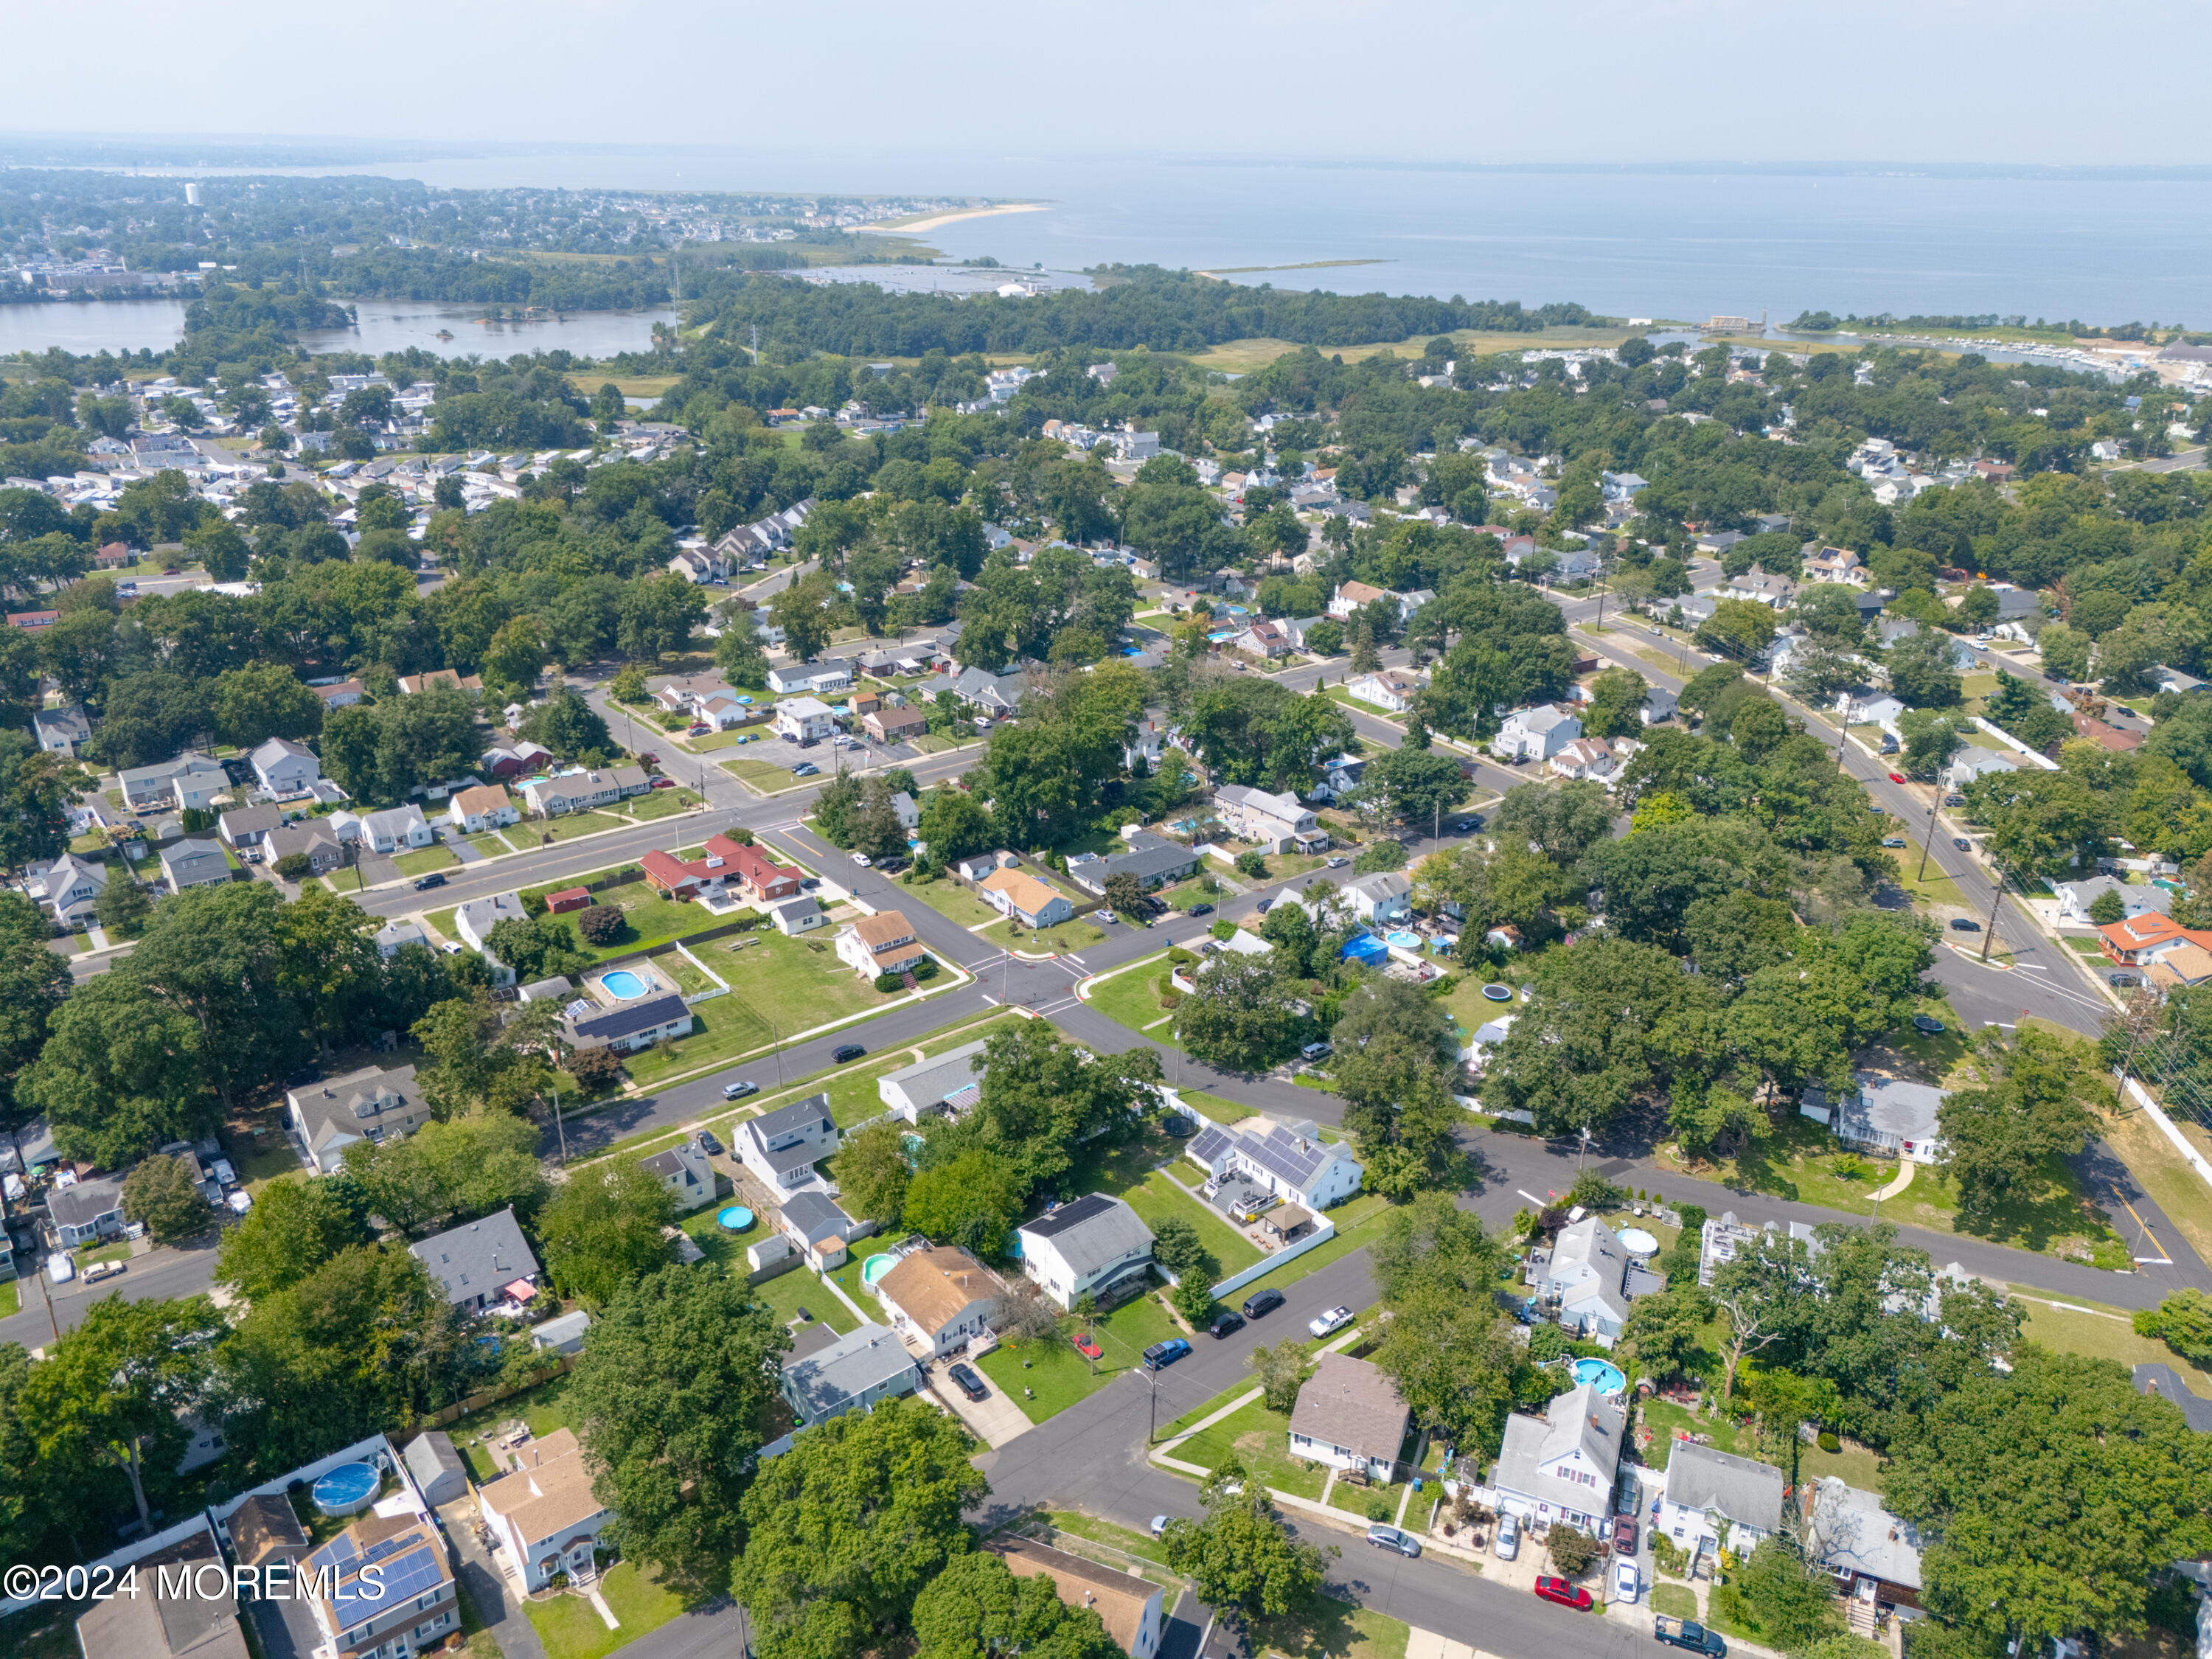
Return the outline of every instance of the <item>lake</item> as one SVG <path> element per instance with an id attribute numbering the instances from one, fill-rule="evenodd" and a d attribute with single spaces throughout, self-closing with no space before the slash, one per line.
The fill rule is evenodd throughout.
<path id="1" fill-rule="evenodd" d="M 527 320 L 486 321 L 483 308 L 422 301 L 373 300 L 353 302 L 358 321 L 354 328 L 307 331 L 301 340 L 309 352 L 359 351 L 374 356 L 416 347 L 441 357 L 506 356 L 563 348 L 580 357 L 602 358 L 623 351 L 650 349 L 652 324 L 678 320 L 673 309 L 571 313 Z M 72 301 L 0 306 L 0 357 L 24 350 L 40 352 L 57 345 L 73 353 L 167 349 L 182 335 L 185 302 L 170 301 Z"/>

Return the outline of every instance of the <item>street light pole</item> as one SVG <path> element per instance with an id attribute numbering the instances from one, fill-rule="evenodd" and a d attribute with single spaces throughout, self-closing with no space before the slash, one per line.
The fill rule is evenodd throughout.
<path id="1" fill-rule="evenodd" d="M 1839 734 L 1838 753 L 1838 766 L 1839 774 L 1843 771 L 1848 735 L 1849 709 L 1852 699 L 1850 693 L 1845 692 L 1838 707 Z"/>

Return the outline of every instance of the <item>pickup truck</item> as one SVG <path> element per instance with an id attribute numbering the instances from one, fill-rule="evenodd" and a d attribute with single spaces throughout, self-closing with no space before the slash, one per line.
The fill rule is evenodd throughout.
<path id="1" fill-rule="evenodd" d="M 1707 1630 L 1698 1622 L 1658 1615 L 1655 1617 L 1654 1635 L 1662 1643 L 1710 1656 L 1713 1659 L 1725 1659 L 1728 1646 L 1719 1635 Z"/>

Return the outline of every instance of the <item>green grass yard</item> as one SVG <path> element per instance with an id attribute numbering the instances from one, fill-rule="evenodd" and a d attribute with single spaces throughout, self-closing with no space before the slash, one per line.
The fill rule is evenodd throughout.
<path id="1" fill-rule="evenodd" d="M 586 811 L 546 817 L 533 817 L 510 828 L 507 837 L 520 848 L 527 848 L 542 845 L 547 838 L 556 843 L 607 830 L 624 827 L 625 820 L 604 811 Z"/>
<path id="2" fill-rule="evenodd" d="M 601 1575 L 598 1589 L 617 1620 L 617 1628 L 610 1630 L 590 1601 L 578 1595 L 524 1602 L 527 1616 L 550 1659 L 599 1659 L 657 1629 L 683 1611 L 683 1599 L 636 1565 L 623 1561 Z"/>
<path id="3" fill-rule="evenodd" d="M 1173 1455 L 1211 1471 L 1234 1455 L 1265 1486 L 1318 1502 L 1327 1480 L 1327 1468 L 1316 1463 L 1302 1467 L 1288 1455 L 1288 1418 L 1269 1409 L 1263 1400 L 1256 1400 L 1182 1443 Z"/>
<path id="4" fill-rule="evenodd" d="M 1106 936 L 1102 929 L 1088 921 L 1075 919 L 1041 930 L 1032 931 L 1011 920 L 1001 921 L 981 931 L 979 937 L 1000 946 L 1033 954 L 1048 951 L 1058 954 L 1076 953 L 1103 941 Z"/>
<path id="5" fill-rule="evenodd" d="M 396 856 L 392 861 L 403 874 L 412 877 L 454 867 L 460 861 L 447 847 L 438 845 Z M 355 873 L 358 879 L 358 870 Z"/>
<path id="6" fill-rule="evenodd" d="M 773 794 L 805 785 L 810 780 L 793 775 L 789 768 L 762 760 L 740 757 L 718 763 L 732 778 L 763 794 Z"/>
<path id="7" fill-rule="evenodd" d="M 859 1322 L 842 1300 L 811 1269 L 802 1266 L 753 1286 L 754 1298 L 772 1309 L 781 1322 L 794 1325 L 803 1307 L 812 1318 L 809 1322 L 821 1322 L 842 1336 L 857 1328 Z M 754 1233 L 738 1240 L 738 1266 L 742 1272 L 743 1245 L 757 1236 L 763 1224 L 757 1222 Z"/>
<path id="8" fill-rule="evenodd" d="M 1254 1639 L 1262 1650 L 1283 1656 L 1283 1659 L 1405 1659 L 1410 1643 L 1410 1626 L 1376 1611 L 1327 1595 L 1316 1595 L 1282 1616 L 1254 1618 L 1249 1625 Z"/>
<path id="9" fill-rule="evenodd" d="M 520 1420 L 527 1425 L 533 1437 L 542 1438 L 561 1428 L 572 1426 L 567 1395 L 568 1378 L 563 1375 L 464 1416 L 447 1427 L 454 1446 L 464 1453 L 480 1483 L 493 1479 L 501 1473 L 486 1441 L 490 1435 L 509 1422 Z"/>
<path id="10" fill-rule="evenodd" d="M 919 1047 L 923 1059 L 931 1058 L 966 1043 L 986 1039 L 1015 1015 L 1001 1012 L 926 1039 L 919 1044 L 886 1049 L 863 1060 L 836 1068 L 826 1074 L 826 1088 L 832 1120 L 842 1129 L 866 1121 L 885 1110 L 877 1085 L 883 1077 L 917 1062 L 914 1049 Z"/>
<path id="11" fill-rule="evenodd" d="M 900 901 L 915 900 L 930 907 L 964 928 L 974 928 L 1000 921 L 999 912 L 969 890 L 945 878 L 931 882 L 918 881 L 900 890 Z"/>
<path id="12" fill-rule="evenodd" d="M 2027 1315 L 2023 1334 L 2049 1347 L 2096 1358 L 2113 1359 L 2130 1367 L 2145 1362 L 2169 1364 L 2197 1395 L 2212 1399 L 2212 1372 L 2191 1363 L 2159 1340 L 2138 1335 L 2126 1310 L 2068 1298 L 2046 1299 L 2026 1291 L 2017 1293 Z"/>
<path id="13" fill-rule="evenodd" d="M 1190 1221 L 1219 1265 L 1219 1277 L 1225 1278 L 1261 1261 L 1263 1253 L 1222 1215 L 1176 1185 L 1165 1172 L 1155 1169 L 1141 1182 L 1122 1188 L 1120 1194 L 1151 1227 L 1171 1215 L 1179 1215 Z M 1197 1176 L 1195 1166 L 1185 1164 L 1180 1172 Z"/>
<path id="14" fill-rule="evenodd" d="M 0 1317 L 11 1316 L 19 1310 L 21 1303 L 19 1284 L 13 1279 L 0 1284 Z"/>
<path id="15" fill-rule="evenodd" d="M 1123 970 L 1092 987 L 1088 1000 L 1090 1006 L 1165 1047 L 1180 1048 L 1172 1030 L 1172 1010 L 1162 1005 L 1162 994 L 1174 994 L 1167 985 L 1169 965 L 1164 957 Z"/>
<path id="16" fill-rule="evenodd" d="M 1070 1336 L 1076 1324 L 1067 1320 L 1053 1337 L 1029 1344 L 1000 1346 L 975 1362 L 1034 1423 L 1040 1423 L 1092 1394 L 1125 1372 L 1141 1370 L 1143 1348 L 1182 1334 L 1150 1291 L 1094 1322 L 1091 1328 L 1104 1357 L 1093 1363 L 1075 1350 Z M 1173 1378 L 1172 1368 L 1161 1376 Z"/>
<path id="17" fill-rule="evenodd" d="M 1237 1294 L 1239 1297 L 1261 1288 L 1285 1289 L 1297 1281 L 1370 1242 L 1376 1223 L 1389 1206 L 1387 1200 L 1374 1194 L 1362 1194 L 1326 1214 L 1337 1229 L 1334 1236 L 1247 1284 Z"/>
<path id="18" fill-rule="evenodd" d="M 690 789 L 654 790 L 643 796 L 634 797 L 623 803 L 620 810 L 627 816 L 638 821 L 653 821 L 677 815 L 700 804 L 701 797 Z"/>
<path id="19" fill-rule="evenodd" d="M 1695 1620 L 1699 1613 L 1695 1592 L 1686 1584 L 1662 1582 L 1653 1584 L 1649 1594 L 1649 1603 L 1654 1613 L 1678 1619 Z"/>

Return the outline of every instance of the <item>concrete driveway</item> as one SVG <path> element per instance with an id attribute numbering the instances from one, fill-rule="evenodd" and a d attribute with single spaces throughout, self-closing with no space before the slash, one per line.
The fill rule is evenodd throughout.
<path id="1" fill-rule="evenodd" d="M 1019 1405 L 1003 1393 L 996 1382 L 971 1363 L 970 1366 L 989 1394 L 982 1401 L 973 1401 L 948 1376 L 951 1364 L 960 1363 L 956 1358 L 933 1362 L 928 1378 L 929 1392 L 937 1401 L 962 1420 L 980 1438 L 994 1449 L 1024 1433 L 1033 1426 Z"/>

